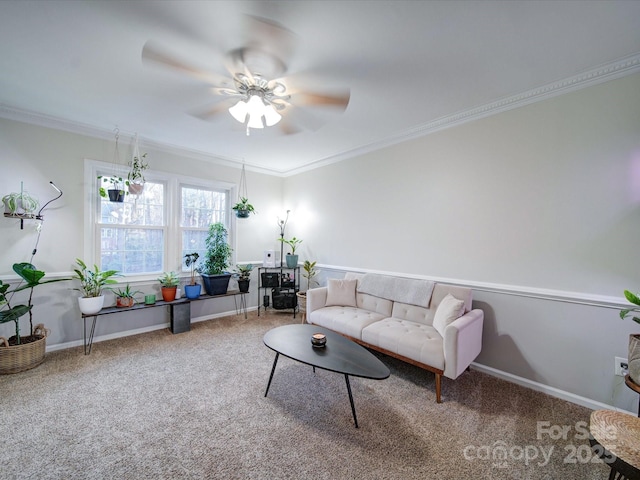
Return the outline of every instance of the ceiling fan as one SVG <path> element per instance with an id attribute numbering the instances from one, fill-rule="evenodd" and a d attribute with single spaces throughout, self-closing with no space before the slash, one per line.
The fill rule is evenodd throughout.
<path id="1" fill-rule="evenodd" d="M 331 90 L 320 87 L 309 89 L 309 77 L 302 81 L 303 86 L 296 86 L 296 75 L 287 75 L 286 59 L 293 49 L 296 39 L 289 30 L 269 20 L 247 15 L 249 38 L 245 44 L 226 53 L 224 64 L 229 76 L 221 75 L 212 71 L 205 71 L 190 65 L 154 42 L 148 41 L 142 49 L 142 62 L 158 64 L 199 79 L 211 85 L 213 94 L 216 98 L 214 104 L 190 114 L 205 120 L 228 114 L 246 126 L 246 134 L 250 135 L 250 129 L 260 129 L 277 125 L 284 134 L 296 133 L 304 129 L 316 130 L 325 122 L 312 111 L 316 108 L 330 107 L 341 113 L 346 109 L 350 99 L 350 90 L 345 88 Z"/>

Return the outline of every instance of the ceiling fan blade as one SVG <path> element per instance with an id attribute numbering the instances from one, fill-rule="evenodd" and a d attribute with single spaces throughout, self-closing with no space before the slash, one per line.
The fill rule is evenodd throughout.
<path id="1" fill-rule="evenodd" d="M 283 119 L 286 123 L 286 128 L 293 130 L 289 133 L 296 133 L 302 130 L 312 131 L 316 131 L 326 123 L 326 120 L 310 111 L 306 108 L 289 104 L 282 113 Z"/>
<path id="2" fill-rule="evenodd" d="M 232 121 L 233 119 L 228 111 L 229 107 L 233 105 L 233 99 L 226 99 L 199 109 L 190 111 L 189 114 L 192 116 L 202 120 L 209 121 L 222 117 L 225 113 Z"/>
<path id="3" fill-rule="evenodd" d="M 142 58 L 143 62 L 150 62 L 163 65 L 179 72 L 184 73 L 207 83 L 224 87 L 231 87 L 232 83 L 229 78 L 212 72 L 206 72 L 186 64 L 170 54 L 166 50 L 150 41 L 148 41 L 144 46 L 142 50 Z"/>
<path id="4" fill-rule="evenodd" d="M 326 106 L 337 107 L 343 110 L 348 106 L 350 98 L 350 92 L 348 89 L 340 92 L 336 92 L 331 94 L 327 93 L 313 92 L 307 92 L 303 91 L 299 92 L 291 92 L 291 102 L 297 106 L 301 105 L 308 106 Z"/>
<path id="5" fill-rule="evenodd" d="M 286 66 L 289 61 L 298 42 L 298 36 L 287 28 L 280 24 L 272 20 L 266 18 L 253 15 L 245 15 L 245 31 L 248 33 L 245 46 L 249 49 L 256 49 L 266 54 L 276 58 L 282 66 L 282 73 L 271 72 L 263 74 L 268 78 L 272 78 L 283 75 L 286 71 Z"/>

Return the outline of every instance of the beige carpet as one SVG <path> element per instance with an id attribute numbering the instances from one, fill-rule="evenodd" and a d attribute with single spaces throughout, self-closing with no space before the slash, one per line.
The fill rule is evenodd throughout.
<path id="1" fill-rule="evenodd" d="M 276 326 L 296 322 L 289 314 L 277 313 L 257 317 L 253 312 L 246 321 L 241 315 L 194 324 L 191 332 L 175 335 L 166 330 L 95 344 L 91 356 L 84 356 L 81 347 L 47 354 L 46 363 L 31 371 L 0 377 L 0 477 L 4 479 L 171 479 L 176 478 L 261 479 L 607 479 L 608 468 L 598 461 L 593 463 L 583 431 L 591 411 L 472 370 L 455 381 L 443 379 L 443 404 L 435 404 L 434 375 L 392 359 L 378 355 L 391 370 L 391 377 L 382 381 L 351 379 L 360 429 L 354 427 L 343 375 L 316 370 L 281 356 L 268 397 L 263 396 L 275 353 L 262 344 L 263 333 Z M 571 429 L 566 435 L 551 435 L 563 429 Z"/>

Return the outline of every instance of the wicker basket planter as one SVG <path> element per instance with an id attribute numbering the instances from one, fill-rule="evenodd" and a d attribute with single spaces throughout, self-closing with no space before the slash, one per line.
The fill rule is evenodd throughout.
<path id="1" fill-rule="evenodd" d="M 0 337 L 0 374 L 12 374 L 28 370 L 36 367 L 44 361 L 46 346 L 46 338 L 49 333 L 48 329 L 45 329 L 43 324 L 38 324 L 34 330 L 34 336 L 40 338 L 31 342 L 13 346 L 9 346 L 8 340 L 4 337 Z"/>

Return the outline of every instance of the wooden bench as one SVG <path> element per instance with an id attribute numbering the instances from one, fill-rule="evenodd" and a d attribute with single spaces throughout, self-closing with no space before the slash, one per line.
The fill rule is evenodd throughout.
<path id="1" fill-rule="evenodd" d="M 191 302 L 204 300 L 221 298 L 233 296 L 236 303 L 236 311 L 238 314 L 242 311 L 247 319 L 246 296 L 249 292 L 241 292 L 237 290 L 232 290 L 224 294 L 211 296 L 206 294 L 194 299 L 189 299 L 185 297 L 168 302 L 160 300 L 152 304 L 139 303 L 131 307 L 116 307 L 114 306 L 106 307 L 94 314 L 82 314 L 83 324 L 84 354 L 89 356 L 93 343 L 96 323 L 98 317 L 110 314 L 144 310 L 157 307 L 169 307 L 170 313 L 170 331 L 175 334 L 185 332 L 190 330 L 191 318 Z M 92 317 L 92 322 L 88 338 L 87 335 L 87 319 Z"/>

